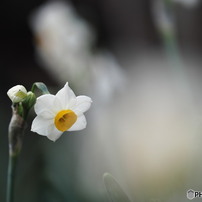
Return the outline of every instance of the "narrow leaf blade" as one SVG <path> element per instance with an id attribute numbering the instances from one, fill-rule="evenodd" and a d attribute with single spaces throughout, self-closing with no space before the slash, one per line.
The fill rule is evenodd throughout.
<path id="1" fill-rule="evenodd" d="M 32 87 L 31 91 L 34 92 L 37 87 L 42 93 L 43 94 L 50 94 L 46 85 L 42 82 L 35 82 L 32 86 Z"/>
<path id="2" fill-rule="evenodd" d="M 106 172 L 103 176 L 103 180 L 108 194 L 111 201 L 114 202 L 130 202 L 129 198 L 128 197 L 119 184 L 114 178 L 111 174 L 107 173 Z"/>

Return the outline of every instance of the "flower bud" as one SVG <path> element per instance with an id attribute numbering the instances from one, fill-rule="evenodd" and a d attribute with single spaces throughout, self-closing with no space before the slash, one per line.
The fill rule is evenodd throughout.
<path id="1" fill-rule="evenodd" d="M 17 85 L 13 87 L 8 90 L 7 93 L 8 97 L 10 98 L 13 103 L 18 103 L 22 101 L 26 98 L 27 94 L 27 91 L 24 86 L 20 85 Z"/>
<path id="2" fill-rule="evenodd" d="M 36 101 L 36 97 L 34 93 L 30 91 L 27 93 L 27 95 L 25 99 L 24 99 L 22 103 L 24 104 L 22 105 L 26 107 L 26 109 L 28 109 L 28 110 L 32 108 L 32 107 L 35 103 Z"/>

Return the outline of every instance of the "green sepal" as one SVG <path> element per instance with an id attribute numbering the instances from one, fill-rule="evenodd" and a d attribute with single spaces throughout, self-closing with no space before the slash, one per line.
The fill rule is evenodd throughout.
<path id="1" fill-rule="evenodd" d="M 22 117 L 24 117 L 24 108 L 22 104 L 22 102 L 20 102 L 16 104 L 13 104 L 13 106 L 16 110 L 17 114 L 21 116 Z"/>
<path id="2" fill-rule="evenodd" d="M 42 93 L 43 94 L 50 94 L 50 92 L 48 90 L 47 86 L 42 82 L 36 82 L 32 85 L 31 92 L 32 90 L 33 94 L 37 87 Z"/>

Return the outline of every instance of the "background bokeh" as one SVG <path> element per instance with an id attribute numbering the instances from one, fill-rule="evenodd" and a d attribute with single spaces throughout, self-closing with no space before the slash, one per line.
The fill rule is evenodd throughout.
<path id="1" fill-rule="evenodd" d="M 1 60 L 0 89 L 1 93 L 0 102 L 0 201 L 5 201 L 8 154 L 7 130 L 11 115 L 11 103 L 6 94 L 7 90 L 13 86 L 19 84 L 23 85 L 29 90 L 34 82 L 39 81 L 44 82 L 48 87 L 51 93 L 55 94 L 68 81 L 70 86 L 78 96 L 82 94 L 92 97 L 93 103 L 91 108 L 86 114 L 88 124 L 85 130 L 78 132 L 67 132 L 58 140 L 54 143 L 45 138 L 29 131 L 35 114 L 33 109 L 27 121 L 27 128 L 20 157 L 18 162 L 15 192 L 15 202 L 68 202 L 98 202 L 109 201 L 102 177 L 105 172 L 111 173 L 121 185 L 132 201 L 165 201 L 169 202 L 180 201 L 189 201 L 186 197 L 186 191 L 190 189 L 202 191 L 201 175 L 202 171 L 201 155 L 202 127 L 202 70 L 201 66 L 202 42 L 202 2 L 195 0 L 172 0 L 110 0 L 106 1 L 100 0 L 43 1 L 39 0 L 20 1 L 2 0 L 1 5 L 0 19 L 1 29 Z"/>

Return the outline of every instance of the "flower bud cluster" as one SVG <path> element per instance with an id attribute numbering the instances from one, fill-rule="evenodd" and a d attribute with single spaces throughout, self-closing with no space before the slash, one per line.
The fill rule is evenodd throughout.
<path id="1" fill-rule="evenodd" d="M 26 111 L 28 111 L 32 108 L 36 101 L 36 97 L 34 93 L 30 91 L 27 92 L 26 88 L 24 86 L 20 85 L 16 85 L 8 90 L 7 93 L 8 96 L 14 105 L 18 106 L 19 112 L 19 113 L 22 117 L 23 115 Z"/>

